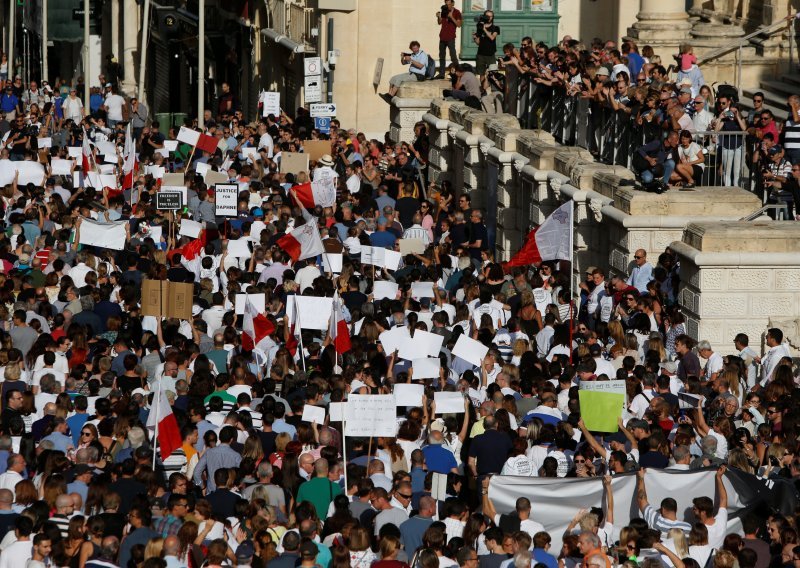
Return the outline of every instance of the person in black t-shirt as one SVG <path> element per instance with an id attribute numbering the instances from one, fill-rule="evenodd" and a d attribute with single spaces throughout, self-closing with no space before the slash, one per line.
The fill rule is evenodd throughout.
<path id="1" fill-rule="evenodd" d="M 478 46 L 476 58 L 476 71 L 478 75 L 483 75 L 490 65 L 496 63 L 495 59 L 497 48 L 496 40 L 500 33 L 500 28 L 494 24 L 494 15 L 491 10 L 487 10 L 480 19 L 473 34 L 473 40 Z"/>

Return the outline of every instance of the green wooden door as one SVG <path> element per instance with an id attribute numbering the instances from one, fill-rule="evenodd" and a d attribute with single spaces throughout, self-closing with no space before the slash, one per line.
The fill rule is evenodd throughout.
<path id="1" fill-rule="evenodd" d="M 535 42 L 543 41 L 550 46 L 557 42 L 558 19 L 557 0 L 464 0 L 461 45 L 461 58 L 467 60 L 475 60 L 477 46 L 471 38 L 476 26 L 475 20 L 486 10 L 493 10 L 495 24 L 500 27 L 501 33 L 497 40 L 497 54 L 502 57 L 502 44 L 511 43 L 518 47 L 522 38 L 526 36 L 532 37 Z"/>

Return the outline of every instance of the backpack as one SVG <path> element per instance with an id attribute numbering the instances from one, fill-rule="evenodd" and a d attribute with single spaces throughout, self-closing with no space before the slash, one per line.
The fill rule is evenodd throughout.
<path id="1" fill-rule="evenodd" d="M 425 79 L 430 80 L 434 78 L 436 73 L 436 64 L 434 59 L 429 53 L 427 56 L 428 58 L 425 71 Z"/>

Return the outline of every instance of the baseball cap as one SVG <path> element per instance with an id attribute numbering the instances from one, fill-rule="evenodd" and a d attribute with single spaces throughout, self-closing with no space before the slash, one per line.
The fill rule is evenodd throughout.
<path id="1" fill-rule="evenodd" d="M 300 555 L 307 558 L 316 557 L 319 551 L 315 543 L 311 541 L 307 541 L 300 545 Z M 237 550 L 237 558 L 238 556 L 238 548 Z"/>
<path id="2" fill-rule="evenodd" d="M 610 75 L 609 71 L 606 67 L 602 66 L 601 66 L 597 68 L 596 73 L 597 76 L 608 76 Z"/>
<path id="3" fill-rule="evenodd" d="M 89 465 L 85 464 L 79 464 L 77 465 L 76 465 L 73 471 L 75 476 L 79 476 L 92 471 L 92 469 Z"/>
<path id="4" fill-rule="evenodd" d="M 606 442 L 610 443 L 614 442 L 621 443 L 626 443 L 627 439 L 625 435 L 621 431 L 617 431 L 616 433 L 609 435 L 604 438 Z"/>
<path id="5" fill-rule="evenodd" d="M 235 555 L 237 560 L 245 560 L 249 559 L 253 557 L 255 553 L 255 548 L 253 542 L 248 539 L 240 543 L 236 550 Z"/>
<path id="6" fill-rule="evenodd" d="M 436 432 L 446 433 L 447 429 L 443 420 L 441 418 L 434 420 L 431 424 L 429 428 L 431 432 L 438 431 Z"/>
<path id="7" fill-rule="evenodd" d="M 594 266 L 590 266 L 586 268 L 585 274 L 591 274 L 598 268 Z"/>
<path id="8" fill-rule="evenodd" d="M 768 152 L 770 156 L 773 156 L 780 153 L 783 149 L 780 145 L 776 145 L 771 148 L 770 148 Z"/>
<path id="9" fill-rule="evenodd" d="M 262 216 L 264 216 L 264 212 L 263 209 L 259 208 L 255 208 L 253 212 L 253 216 L 257 217 Z"/>
<path id="10" fill-rule="evenodd" d="M 112 87 L 112 83 L 109 82 L 105 84 L 105 87 L 108 88 Z"/>

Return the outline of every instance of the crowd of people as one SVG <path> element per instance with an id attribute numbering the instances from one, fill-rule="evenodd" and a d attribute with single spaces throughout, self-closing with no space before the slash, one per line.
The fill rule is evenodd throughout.
<path id="1" fill-rule="evenodd" d="M 459 186 L 425 182 L 428 142 L 424 124 L 417 124 L 414 141 L 373 140 L 332 120 L 330 135 L 315 130 L 306 112 L 249 118 L 227 89 L 215 111 L 205 111 L 204 133 L 218 140 L 213 151 L 178 142 L 178 129 L 149 120 L 143 103 L 118 96 L 112 84 L 102 103 L 85 113 L 72 87 L 58 105 L 14 94 L 0 127 L 7 132 L 0 162 L 39 161 L 49 170 L 53 158 L 69 159 L 71 148 L 89 149 L 76 171 L 104 162 L 115 168 L 116 186 L 91 187 L 87 176 L 48 175 L 43 185 L 11 183 L 3 188 L 0 293 L 0 568 L 192 568 L 224 566 L 303 568 L 590 567 L 760 568 L 795 565 L 800 557 L 798 517 L 755 508 L 742 521 L 742 531 L 729 529 L 726 467 L 774 483 L 798 476 L 797 371 L 781 329 L 769 329 L 763 353 L 756 338 L 739 333 L 723 353 L 689 335 L 678 304 L 680 265 L 669 248 L 652 261 L 644 250 L 636 251 L 629 274 L 613 274 L 591 266 L 573 295 L 569 265 L 555 261 L 505 270 L 490 251 L 483 214 Z M 604 508 L 578 511 L 563 535 L 549 534 L 539 504 L 519 494 L 513 511 L 506 511 L 490 494 L 493 475 L 602 479 L 606 487 Z M 304 419 L 308 406 L 330 408 L 354 395 L 393 394 L 396 385 L 412 383 L 424 386 L 418 405 L 397 407 L 395 435 L 370 438 L 346 436 L 338 419 Z M 679 512 L 674 499 L 648 503 L 649 471 L 717 468 L 715 495 L 696 497 L 692 513 Z M 626 393 L 617 433 L 591 432 L 581 414 L 579 382 L 622 380 Z M 384 348 L 381 335 L 397 327 L 442 336 L 437 378 L 415 378 L 414 362 Z M 146 280 L 192 284 L 190 319 L 145 315 L 142 292 Z M 346 325 L 347 347 L 341 349 L 335 312 L 329 329 L 306 329 L 286 309 L 295 296 L 336 298 Z M 638 475 L 637 518 L 613 520 L 612 475 Z M 308 171 L 281 173 L 281 154 L 302 151 L 309 141 L 329 140 L 331 150 L 310 161 Z M 215 188 L 205 183 L 210 170 L 239 188 L 236 216 L 217 216 Z M 164 172 L 183 174 L 185 197 L 177 211 L 156 209 Z M 86 225 L 121 222 L 127 227 L 123 246 L 85 243 Z M 169 456 L 155 431 L 161 400 L 167 400 L 179 439 Z M 332 205 L 301 206 L 298 186 L 335 188 Z M 130 135 L 138 155 L 128 188 L 123 172 L 129 156 L 100 156 L 110 141 L 122 151 Z M 306 257 L 284 238 L 300 229 L 318 238 L 324 250 Z M 403 242 L 422 243 L 421 252 L 405 252 L 396 266 L 376 265 L 374 249 L 400 252 Z M 452 353 L 462 335 L 488 349 L 477 365 Z M 436 393 L 463 393 L 463 409 L 436 410 Z M 264 298 L 263 313 L 235 309 L 241 293 Z M 377 284 L 397 284 L 397 293 L 377 296 Z M 192 221 L 203 224 L 198 237 L 183 234 Z M 343 259 L 335 273 L 329 255 Z"/>

